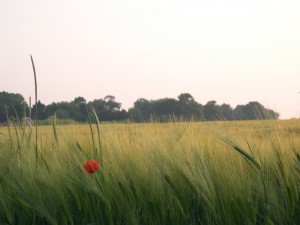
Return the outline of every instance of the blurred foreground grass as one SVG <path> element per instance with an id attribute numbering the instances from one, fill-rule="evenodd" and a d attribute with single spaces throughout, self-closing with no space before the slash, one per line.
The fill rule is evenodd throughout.
<path id="1" fill-rule="evenodd" d="M 35 129 L 10 126 L 10 135 L 7 127 L 0 128 L 0 223 L 5 224 L 67 224 L 90 225 L 94 224 L 115 225 L 178 225 L 215 224 L 300 224 L 300 120 L 287 120 L 285 121 L 254 121 L 224 122 L 145 124 L 110 124 L 100 125 L 101 146 L 103 154 L 102 158 L 97 143 L 96 127 L 93 127 L 94 137 L 94 146 L 89 126 L 85 125 L 44 126 L 38 127 L 38 157 L 36 162 L 34 137 Z M 82 165 L 89 159 L 100 160 L 100 170 L 93 174 L 84 174 Z"/>

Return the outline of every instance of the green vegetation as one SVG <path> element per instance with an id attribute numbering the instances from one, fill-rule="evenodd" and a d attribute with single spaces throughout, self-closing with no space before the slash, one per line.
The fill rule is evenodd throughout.
<path id="1" fill-rule="evenodd" d="M 35 149 L 34 128 L 14 125 L 0 129 L 0 223 L 5 224 L 33 224 L 40 225 L 53 224 L 96 225 L 100 224 L 109 225 L 149 225 L 244 224 L 300 224 L 300 120 L 283 121 L 258 121 L 187 123 L 111 124 L 97 125 L 83 125 L 41 126 L 38 130 L 38 159 L 35 163 Z M 84 162 L 93 158 L 100 162 L 100 169 L 92 174 L 84 174 L 83 169 Z"/>
<path id="2" fill-rule="evenodd" d="M 179 95 L 178 99 L 166 98 L 155 100 L 149 100 L 141 98 L 134 103 L 134 106 L 127 111 L 121 108 L 121 103 L 117 102 L 114 96 L 108 95 L 102 99 L 98 99 L 88 102 L 82 97 L 78 97 L 70 102 L 63 102 L 53 103 L 46 105 L 38 100 L 30 109 L 20 94 L 12 94 L 5 92 L 0 92 L 0 123 L 6 122 L 5 106 L 8 106 L 9 115 L 14 116 L 16 111 L 19 116 L 23 117 L 25 114 L 29 116 L 32 111 L 32 119 L 36 120 L 45 121 L 40 123 L 47 123 L 47 119 L 56 114 L 57 119 L 69 121 L 75 121 L 81 123 L 87 123 L 87 113 L 86 108 L 88 104 L 94 108 L 97 115 L 101 121 L 120 121 L 145 122 L 154 121 L 166 122 L 172 119 L 180 118 L 180 120 L 207 121 L 234 120 L 256 120 L 277 119 L 280 115 L 276 112 L 266 108 L 258 102 L 250 102 L 245 105 L 239 105 L 234 109 L 228 104 L 217 105 L 215 101 L 210 101 L 203 105 L 195 101 L 192 95 L 185 93 Z"/>
<path id="3" fill-rule="evenodd" d="M 9 115 L 14 116 L 16 115 L 15 111 L 20 118 L 24 117 L 25 113 L 28 108 L 28 106 L 26 102 L 25 101 L 23 96 L 19 94 L 10 93 L 6 92 L 0 92 L 0 123 L 7 121 L 7 114 L 8 113 Z M 7 112 L 6 114 L 6 109 L 4 108 L 8 108 Z"/>
<path id="4" fill-rule="evenodd" d="M 250 102 L 245 105 L 239 105 L 234 109 L 228 104 L 217 105 L 215 101 L 209 101 L 204 106 L 194 100 L 193 96 L 187 93 L 183 93 L 178 96 L 178 100 L 169 98 L 154 100 L 139 99 L 134 103 L 134 107 L 128 110 L 131 121 L 140 122 L 145 122 L 150 120 L 153 118 L 157 121 L 166 122 L 170 121 L 170 118 L 182 118 L 183 120 L 204 121 L 240 120 L 257 120 L 278 119 L 279 114 L 269 109 L 267 109 L 258 102 Z"/>

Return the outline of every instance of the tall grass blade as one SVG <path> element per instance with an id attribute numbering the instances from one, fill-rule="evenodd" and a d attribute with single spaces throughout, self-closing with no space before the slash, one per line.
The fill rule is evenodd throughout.
<path id="1" fill-rule="evenodd" d="M 17 155 L 20 156 L 20 148 L 21 150 L 20 144 L 20 140 L 17 127 L 17 124 L 14 120 L 13 123 L 16 136 L 17 142 Z"/>
<path id="2" fill-rule="evenodd" d="M 10 127 L 10 123 L 9 118 L 7 106 L 5 104 L 5 110 L 7 122 L 8 131 L 9 135 L 10 145 L 12 151 L 14 148 L 12 136 Z"/>
<path id="3" fill-rule="evenodd" d="M 91 134 L 93 147 L 94 151 L 94 154 L 97 155 L 97 149 L 95 145 L 94 132 L 93 134 L 92 124 L 91 120 L 90 113 L 87 106 L 86 107 L 87 113 L 89 125 Z"/>
<path id="4" fill-rule="evenodd" d="M 32 108 L 31 101 L 31 95 L 29 98 L 29 117 L 31 120 L 31 106 Z"/>
<path id="5" fill-rule="evenodd" d="M 20 128 L 21 132 L 21 136 L 24 137 L 25 131 L 25 129 L 23 127 L 22 121 L 18 115 L 17 111 L 16 110 L 14 106 L 13 108 L 16 118 L 17 123 L 13 123 L 16 125 Z M 19 138 L 17 134 L 18 141 L 19 143 Z"/>
<path id="6" fill-rule="evenodd" d="M 55 140 L 58 146 L 58 144 L 59 144 L 57 132 L 56 127 L 56 114 L 55 112 L 52 118 L 52 126 L 55 139 Z"/>
<path id="7" fill-rule="evenodd" d="M 98 139 L 98 143 L 99 155 L 101 161 L 102 158 L 102 149 L 100 135 L 100 128 L 99 130 L 100 125 L 98 117 L 95 110 L 92 106 L 91 104 L 91 108 L 93 112 L 94 116 L 96 120 L 97 135 Z"/>
<path id="8" fill-rule="evenodd" d="M 32 66 L 34 75 L 35 89 L 35 118 L 37 121 L 38 116 L 37 101 L 37 80 L 35 66 L 32 55 L 30 55 L 31 59 Z M 38 132 L 37 123 L 35 120 L 35 158 L 37 164 L 38 158 Z"/>

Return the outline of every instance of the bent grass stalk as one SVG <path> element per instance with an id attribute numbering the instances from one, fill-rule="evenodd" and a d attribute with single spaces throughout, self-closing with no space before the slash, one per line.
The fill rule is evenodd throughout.
<path id="1" fill-rule="evenodd" d="M 239 146 L 232 141 L 228 139 L 225 139 L 225 143 L 226 143 L 240 154 L 245 159 L 247 163 L 250 162 L 258 169 L 263 187 L 265 202 L 265 204 L 268 204 L 268 196 L 267 191 L 266 184 L 262 170 L 261 165 L 255 158 L 254 156 L 254 152 L 249 142 L 247 140 L 246 142 L 249 149 L 252 155 L 249 154 Z"/>
<path id="2" fill-rule="evenodd" d="M 243 158 L 249 163 L 249 162 L 253 164 L 256 168 L 260 170 L 261 168 L 261 166 L 255 158 L 249 154 L 242 148 L 232 141 L 228 139 L 224 139 L 225 143 L 227 144 L 239 153 L 240 153 Z"/>

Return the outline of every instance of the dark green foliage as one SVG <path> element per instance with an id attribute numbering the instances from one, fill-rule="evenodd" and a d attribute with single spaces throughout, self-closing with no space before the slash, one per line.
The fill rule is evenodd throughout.
<path id="1" fill-rule="evenodd" d="M 235 119 L 240 120 L 258 120 L 273 119 L 277 119 L 279 116 L 280 115 L 272 110 L 268 109 L 267 109 L 258 102 L 249 102 L 248 104 L 244 105 L 239 105 L 235 108 L 233 112 Z"/>
<path id="2" fill-rule="evenodd" d="M 130 120 L 137 122 L 144 122 L 151 121 L 151 117 L 161 122 L 174 121 L 174 117 L 180 120 L 207 121 L 236 120 L 255 120 L 278 119 L 279 114 L 269 109 L 267 109 L 258 102 L 251 102 L 246 105 L 239 105 L 234 109 L 228 104 L 217 105 L 215 100 L 209 101 L 204 106 L 194 100 L 193 96 L 188 93 L 183 93 L 178 96 L 178 100 L 170 98 L 166 98 L 155 100 L 139 99 L 134 103 L 134 107 L 128 110 Z"/>
<path id="3" fill-rule="evenodd" d="M 28 115 L 30 111 L 34 112 L 32 115 L 33 119 L 40 120 L 44 120 L 56 114 L 57 119 L 71 120 L 86 123 L 88 118 L 86 109 L 86 105 L 90 104 L 94 109 L 98 118 L 102 121 L 125 121 L 129 119 L 134 122 L 139 122 L 158 121 L 163 122 L 188 120 L 195 121 L 235 120 L 255 120 L 278 119 L 279 115 L 277 112 L 266 108 L 257 102 L 250 102 L 245 105 L 239 105 L 234 109 L 228 104 L 219 105 L 214 101 L 208 101 L 204 106 L 197 102 L 190 93 L 183 93 L 178 96 L 178 99 L 169 98 L 165 98 L 154 100 L 149 100 L 141 98 L 134 102 L 134 106 L 127 111 L 121 108 L 121 103 L 115 101 L 115 96 L 109 95 L 102 99 L 98 99 L 88 102 L 82 97 L 76 97 L 72 102 L 59 102 L 46 105 L 39 101 L 29 110 L 24 98 L 19 94 L 12 94 L 5 92 L 0 92 L 0 123 L 6 121 L 4 105 L 8 105 L 8 112 L 10 116 L 15 114 L 13 108 L 14 106 L 20 118 L 24 117 L 24 108 Z M 91 122 L 96 122 L 94 117 Z M 37 110 L 37 118 L 35 113 Z"/>
<path id="4" fill-rule="evenodd" d="M 224 116 L 221 111 L 219 106 L 217 104 L 216 106 L 216 101 L 210 101 L 203 107 L 204 115 L 205 119 L 210 121 L 219 120 L 224 120 Z M 226 121 L 226 118 L 225 119 Z"/>
<path id="5" fill-rule="evenodd" d="M 221 114 L 223 118 L 223 119 L 228 120 L 235 120 L 234 112 L 233 111 L 232 107 L 228 104 L 222 104 L 219 108 Z"/>
<path id="6" fill-rule="evenodd" d="M 3 91 L 4 92 L 0 92 L 0 123 L 2 123 L 6 121 L 7 119 L 5 108 L 6 105 L 7 107 L 7 111 L 9 116 L 15 116 L 15 110 L 20 118 L 24 117 L 25 113 L 25 108 L 27 111 L 28 107 L 28 106 L 24 99 L 22 95 L 18 94 L 10 93 Z"/>
<path id="7" fill-rule="evenodd" d="M 42 103 L 40 102 L 42 101 L 38 101 L 36 105 L 35 103 L 32 108 L 32 112 L 34 112 L 34 114 L 32 116 L 33 119 L 35 120 L 39 119 L 40 120 L 46 119 L 48 117 L 47 114 L 46 109 L 46 105 Z"/>
<path id="8" fill-rule="evenodd" d="M 126 111 L 125 110 L 121 110 L 121 103 L 116 102 L 114 96 L 109 95 L 102 99 L 96 99 L 88 103 L 94 108 L 96 113 L 98 117 L 101 121 L 113 121 L 124 120 L 128 119 L 128 115 Z"/>

